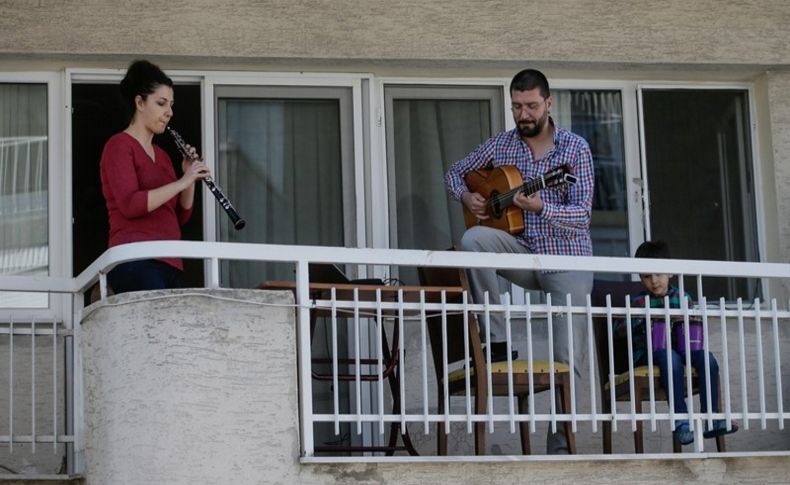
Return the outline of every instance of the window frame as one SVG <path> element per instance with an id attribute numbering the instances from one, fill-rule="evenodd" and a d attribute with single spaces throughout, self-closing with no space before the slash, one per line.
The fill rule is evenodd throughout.
<path id="1" fill-rule="evenodd" d="M 372 109 L 375 113 L 375 136 L 372 142 L 372 152 L 370 174 L 370 183 L 372 194 L 370 202 L 371 218 L 368 222 L 370 226 L 372 247 L 391 248 L 391 233 L 390 190 L 390 179 L 392 175 L 388 166 L 389 155 L 388 134 L 393 128 L 389 127 L 388 118 L 392 116 L 386 113 L 387 103 L 385 93 L 387 87 L 421 88 L 426 87 L 433 88 L 442 87 L 463 89 L 472 87 L 499 88 L 503 93 L 503 121 L 505 130 L 512 129 L 512 120 L 506 114 L 509 98 L 508 88 L 510 80 L 496 77 L 480 78 L 397 77 L 382 76 L 372 80 Z"/>
<path id="2" fill-rule="evenodd" d="M 757 249 L 759 262 L 766 262 L 766 227 L 764 201 L 759 195 L 763 193 L 763 179 L 760 157 L 760 143 L 754 84 L 745 82 L 689 82 L 629 81 L 598 79 L 557 78 L 550 81 L 553 90 L 603 90 L 620 91 L 623 109 L 623 125 L 627 198 L 627 217 L 630 255 L 645 240 L 649 238 L 649 208 L 645 205 L 649 200 L 649 190 L 646 178 L 646 156 L 644 152 L 642 105 L 642 89 L 732 89 L 745 91 L 748 97 L 748 111 L 750 118 L 751 166 L 746 168 L 751 170 L 754 178 Z M 489 78 L 381 77 L 374 80 L 377 96 L 375 96 L 379 144 L 377 156 L 372 159 L 371 177 L 376 176 L 370 183 L 378 194 L 371 204 L 373 239 L 377 244 L 373 247 L 389 247 L 390 237 L 389 186 L 387 160 L 387 125 L 385 87 L 399 85 L 419 87 L 444 86 L 501 86 L 503 90 L 503 106 L 510 106 L 509 78 Z M 511 116 L 504 114 L 505 130 L 513 129 L 515 125 Z"/>
<path id="3" fill-rule="evenodd" d="M 360 248 L 367 244 L 366 231 L 365 185 L 366 145 L 369 135 L 363 123 L 363 118 L 370 118 L 370 113 L 364 113 L 365 103 L 362 93 L 364 84 L 369 82 L 371 76 L 366 74 L 226 71 L 192 70 L 175 70 L 165 69 L 166 73 L 176 84 L 183 83 L 199 84 L 201 88 L 201 118 L 203 152 L 213 154 L 205 160 L 212 172 L 216 172 L 217 145 L 216 140 L 216 111 L 214 90 L 216 86 L 311 87 L 321 88 L 330 87 L 343 87 L 351 89 L 352 118 L 349 122 L 352 128 L 354 197 L 355 203 L 352 217 L 355 221 L 355 244 Z M 71 145 L 70 141 L 72 132 L 70 113 L 71 87 L 72 83 L 119 83 L 127 69 L 66 68 L 63 74 L 63 96 L 67 106 L 62 117 L 56 118 L 63 123 L 63 142 L 64 176 L 71 180 L 72 172 Z M 217 242 L 217 210 L 203 210 L 203 241 Z M 71 225 L 67 225 L 63 234 L 66 242 L 62 255 L 65 265 L 65 274 L 71 275 L 72 233 Z M 69 188 L 63 202 L 64 220 L 72 220 L 72 195 Z M 200 190 L 204 208 L 213 207 L 215 203 L 212 195 L 205 190 Z M 210 276 L 210 267 L 204 264 L 204 278 L 208 283 Z M 61 74 L 51 73 L 57 78 Z M 221 187 L 222 180 L 217 180 Z"/>
<path id="4" fill-rule="evenodd" d="M 67 175 L 66 164 L 61 162 L 65 160 L 64 120 L 71 109 L 63 104 L 63 72 L 21 71 L 19 72 L 0 72 L 0 83 L 29 84 L 42 84 L 47 86 L 47 133 L 48 141 L 47 180 L 48 272 L 49 277 L 63 277 L 68 275 L 69 258 L 64 257 L 71 249 L 64 235 L 69 227 L 68 220 L 62 212 L 64 201 L 71 196 L 69 187 L 64 186 L 62 182 Z M 60 295 L 50 294 L 46 307 L 0 307 L 0 319 L 8 320 L 13 317 L 16 322 L 22 319 L 42 321 L 62 320 L 67 317 L 65 310 L 69 301 L 69 295 Z"/>
<path id="5" fill-rule="evenodd" d="M 215 72 L 206 74 L 203 78 L 203 144 L 205 152 L 213 154 L 209 168 L 216 173 L 216 159 L 218 152 L 216 124 L 217 126 L 216 88 L 222 86 L 258 87 L 273 88 L 351 88 L 351 117 L 350 121 L 352 143 L 351 164 L 354 195 L 354 206 L 350 215 L 354 223 L 354 241 L 346 242 L 364 248 L 366 244 L 365 221 L 366 215 L 364 185 L 365 153 L 362 117 L 363 106 L 362 99 L 362 81 L 365 75 L 354 75 L 311 73 L 286 73 Z M 204 237 L 206 241 L 217 241 L 217 228 L 216 211 L 206 210 L 204 214 Z M 209 204 L 204 198 L 204 203 Z"/>
<path id="6" fill-rule="evenodd" d="M 329 87 L 325 86 L 297 87 L 280 85 L 276 86 L 262 86 L 258 85 L 244 86 L 223 84 L 214 86 L 215 95 L 213 108 L 218 115 L 220 100 L 248 99 L 289 101 L 294 100 L 323 100 L 330 99 L 338 102 L 338 113 L 340 118 L 339 129 L 341 153 L 340 168 L 342 189 L 356 185 L 353 157 L 353 120 L 347 118 L 354 115 L 349 113 L 353 110 L 351 98 L 352 94 L 348 87 Z M 358 207 L 354 198 L 356 191 L 343 190 L 341 203 L 345 213 L 343 214 L 344 226 L 343 241 L 345 245 L 357 245 L 357 236 L 355 214 Z M 219 146 L 219 132 L 215 130 L 214 137 L 215 146 Z M 223 183 L 220 171 L 217 166 L 216 177 L 219 184 Z M 214 154 L 215 165 L 219 159 L 218 147 Z M 221 237 L 218 230 L 215 237 Z M 220 214 L 221 219 L 226 214 Z"/>
<path id="7" fill-rule="evenodd" d="M 383 86 L 385 141 L 386 155 L 384 161 L 386 178 L 388 247 L 399 247 L 397 240 L 397 222 L 395 185 L 396 169 L 394 163 L 394 146 L 389 142 L 394 140 L 394 101 L 398 99 L 443 100 L 466 100 L 473 101 L 485 99 L 481 96 L 474 96 L 474 91 L 478 90 L 482 93 L 488 90 L 494 95 L 487 98 L 491 101 L 489 108 L 492 135 L 504 129 L 506 124 L 507 110 L 503 104 L 504 96 L 497 97 L 496 94 L 501 94 L 503 87 L 499 85 L 467 84 L 462 85 L 452 84 L 422 84 L 418 86 L 407 84 L 400 84 L 388 83 Z M 443 185 L 440 190 L 445 190 Z"/>
<path id="8" fill-rule="evenodd" d="M 390 214 L 387 204 L 389 200 L 389 174 L 387 164 L 388 155 L 386 143 L 389 128 L 383 113 L 386 103 L 384 92 L 386 87 L 395 85 L 432 87 L 437 86 L 458 87 L 481 86 L 502 88 L 503 100 L 504 131 L 515 128 L 515 123 L 507 108 L 512 104 L 509 89 L 511 78 L 416 78 L 382 77 L 376 81 L 378 89 L 378 132 L 383 144 L 379 149 L 378 155 L 370 174 L 379 174 L 377 190 L 379 196 L 371 208 L 371 212 L 378 215 L 371 223 L 374 227 L 374 240 L 380 245 L 375 247 L 390 247 Z M 601 80 L 591 80 L 563 78 L 550 81 L 552 90 L 597 90 L 620 91 L 623 109 L 623 124 L 627 202 L 627 214 L 629 250 L 631 255 L 644 239 L 642 208 L 633 201 L 641 200 L 642 195 L 638 130 L 638 117 L 636 101 L 636 83 L 627 81 Z M 384 165 L 377 167 L 376 163 Z M 375 178 L 371 183 L 377 183 Z"/>
<path id="9" fill-rule="evenodd" d="M 389 199 L 384 87 L 390 85 L 419 86 L 482 86 L 503 88 L 503 107 L 510 104 L 509 77 L 432 77 L 376 76 L 370 73 L 323 73 L 186 70 L 167 70 L 168 74 L 178 83 L 198 83 L 201 87 L 202 140 L 205 153 L 216 153 L 214 87 L 218 85 L 245 85 L 310 87 L 342 86 L 352 89 L 353 160 L 355 201 L 356 245 L 360 247 L 390 247 Z M 760 154 L 764 144 L 760 137 L 759 123 L 764 121 L 765 113 L 757 111 L 756 84 L 747 82 L 630 81 L 563 77 L 550 80 L 553 89 L 595 89 L 620 90 L 622 96 L 628 196 L 628 221 L 631 252 L 648 234 L 649 209 L 644 209 L 650 195 L 643 177 L 645 165 L 641 92 L 646 89 L 734 89 L 747 91 L 752 163 L 750 167 L 754 181 L 758 261 L 766 262 L 767 244 L 764 171 Z M 72 177 L 70 100 L 72 83 L 118 83 L 126 69 L 67 68 L 59 71 L 16 71 L 0 72 L 0 82 L 47 84 L 48 97 L 49 175 L 48 227 L 49 233 L 49 269 L 51 277 L 71 275 L 72 229 L 68 222 L 72 216 L 72 192 L 62 181 Z M 48 308 L 22 310 L 34 318 L 61 318 L 67 299 L 52 294 Z M 203 223 L 204 241 L 216 241 L 216 211 L 205 210 Z M 503 113 L 505 130 L 514 128 L 513 118 Z M 1 308 L 0 317 L 19 313 L 18 309 Z M 212 203 L 205 191 L 200 191 L 205 205 Z M 213 170 L 215 162 L 212 157 L 207 161 Z"/>
<path id="10" fill-rule="evenodd" d="M 750 153 L 752 161 L 751 167 L 746 167 L 752 173 L 754 194 L 757 256 L 757 262 L 767 262 L 767 250 L 766 215 L 763 197 L 764 192 L 762 166 L 760 158 L 758 116 L 753 83 L 721 82 L 635 82 L 637 100 L 639 129 L 640 165 L 644 189 L 642 195 L 644 234 L 645 241 L 650 239 L 650 205 L 649 182 L 647 178 L 647 161 L 643 109 L 643 91 L 658 90 L 737 90 L 746 92 L 749 121 L 749 133 L 751 149 Z M 767 299 L 770 294 L 770 281 L 763 277 L 760 281 L 760 291 Z"/>
<path id="11" fill-rule="evenodd" d="M 629 245 L 629 255 L 632 255 L 644 239 L 644 220 L 642 214 L 642 207 L 636 202 L 641 200 L 642 194 L 640 148 L 637 128 L 639 120 L 639 115 L 636 104 L 635 83 L 621 81 L 560 79 L 556 81 L 550 81 L 552 90 L 596 90 L 619 91 L 621 95 L 622 108 L 626 187 L 627 230 Z"/>
<path id="12" fill-rule="evenodd" d="M 745 167 L 751 170 L 754 185 L 755 201 L 756 234 L 758 255 L 757 262 L 766 262 L 766 254 L 765 211 L 762 197 L 763 191 L 762 173 L 759 152 L 759 135 L 753 85 L 749 83 L 695 83 L 681 82 L 671 83 L 667 82 L 661 83 L 654 82 L 650 83 L 637 83 L 636 88 L 637 100 L 639 111 L 639 119 L 640 169 L 643 175 L 644 192 L 642 197 L 645 232 L 645 239 L 650 239 L 649 184 L 647 177 L 647 159 L 644 134 L 643 99 L 643 91 L 660 90 L 737 90 L 746 92 L 749 121 L 749 132 L 751 148 L 750 154 L 752 159 L 751 167 Z"/>

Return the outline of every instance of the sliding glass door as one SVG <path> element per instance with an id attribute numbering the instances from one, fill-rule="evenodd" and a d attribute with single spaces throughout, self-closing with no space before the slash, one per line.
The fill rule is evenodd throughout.
<path id="1" fill-rule="evenodd" d="M 240 214 L 248 221 L 244 231 L 234 231 L 224 213 L 217 213 L 218 236 L 221 241 L 334 246 L 354 244 L 355 224 L 354 215 L 353 141 L 351 131 L 351 88 L 261 87 L 222 86 L 215 88 L 217 120 L 217 172 L 220 182 Z M 273 264 L 252 264 L 246 263 L 229 263 L 224 267 L 223 277 L 231 287 L 253 287 L 264 280 L 293 278 L 292 268 Z"/>
<path id="2" fill-rule="evenodd" d="M 649 204 L 646 209 L 649 221 L 647 238 L 667 240 L 675 258 L 732 261 L 759 261 L 748 91 L 741 89 L 643 89 L 641 93 L 644 130 L 644 173 L 647 183 Z M 709 298 L 715 296 L 753 298 L 758 292 L 757 280 L 705 279 L 705 293 Z"/>

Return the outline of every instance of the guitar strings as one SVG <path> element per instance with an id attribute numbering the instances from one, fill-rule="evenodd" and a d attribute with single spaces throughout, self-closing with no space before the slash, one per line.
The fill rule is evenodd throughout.
<path id="1" fill-rule="evenodd" d="M 511 190 L 502 194 L 498 194 L 495 198 L 489 199 L 486 205 L 489 208 L 494 206 L 503 201 L 515 196 L 519 191 L 530 191 L 530 193 L 536 192 L 540 187 L 542 181 L 541 177 L 536 179 L 532 180 L 525 183 L 520 187 Z"/>

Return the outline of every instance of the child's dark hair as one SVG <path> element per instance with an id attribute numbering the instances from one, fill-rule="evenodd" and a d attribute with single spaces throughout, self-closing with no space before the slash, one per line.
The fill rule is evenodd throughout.
<path id="1" fill-rule="evenodd" d="M 635 255 L 636 258 L 647 258 L 670 259 L 671 257 L 670 251 L 668 245 L 663 241 L 658 240 L 656 241 L 644 241 L 637 249 Z"/>
<path id="2" fill-rule="evenodd" d="M 540 71 L 533 69 L 524 69 L 515 75 L 512 80 L 510 86 L 510 92 L 517 91 L 526 91 L 538 88 L 543 99 L 550 97 L 550 90 L 548 81 L 545 75 Z"/>
<path id="3" fill-rule="evenodd" d="M 120 89 L 123 105 L 127 112 L 128 121 L 131 122 L 135 109 L 135 98 L 139 95 L 144 100 L 160 86 L 165 85 L 173 88 L 173 81 L 156 65 L 146 60 L 136 60 L 130 64 L 125 76 L 120 84 Z"/>

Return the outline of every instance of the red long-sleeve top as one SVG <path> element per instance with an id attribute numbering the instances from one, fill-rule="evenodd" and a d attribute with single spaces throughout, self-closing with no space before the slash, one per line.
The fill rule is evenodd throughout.
<path id="1" fill-rule="evenodd" d="M 154 144 L 155 161 L 151 159 L 137 140 L 125 132 L 121 132 L 110 138 L 104 146 L 100 164 L 102 191 L 106 201 L 110 223 L 109 243 L 110 247 L 133 242 L 163 240 L 180 240 L 181 236 L 180 226 L 189 220 L 192 210 L 181 207 L 177 195 L 152 212 L 148 212 L 148 191 L 176 181 L 176 175 L 171 160 L 165 151 Z M 180 270 L 184 270 L 181 259 L 171 258 L 163 258 L 160 260 Z"/>

